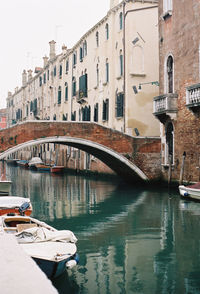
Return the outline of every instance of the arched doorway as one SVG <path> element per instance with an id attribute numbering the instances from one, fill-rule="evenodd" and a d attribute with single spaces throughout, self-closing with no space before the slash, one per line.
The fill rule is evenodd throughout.
<path id="1" fill-rule="evenodd" d="M 174 158 L 174 128 L 172 122 L 168 122 L 165 129 L 166 143 L 166 150 L 165 155 L 167 165 L 168 164 L 171 162 L 171 164 L 173 164 Z"/>

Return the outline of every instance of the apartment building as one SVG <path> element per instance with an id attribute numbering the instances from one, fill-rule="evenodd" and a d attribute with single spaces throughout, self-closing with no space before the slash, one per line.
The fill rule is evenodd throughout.
<path id="1" fill-rule="evenodd" d="M 63 45 L 60 54 L 56 53 L 54 39 L 49 43 L 50 47 L 49 56 L 43 56 L 43 68 L 35 68 L 34 75 L 32 70 L 24 70 L 22 74 L 22 86 L 15 89 L 14 93 L 9 92 L 7 97 L 8 119 L 8 126 L 27 120 L 88 121 L 95 122 L 107 127 L 121 131 L 133 136 L 159 136 L 159 123 L 152 113 L 152 98 L 158 95 L 158 67 L 158 9 L 157 0 L 145 0 L 127 1 L 110 0 L 110 8 L 106 16 L 94 26 L 70 49 Z"/>
<path id="2" fill-rule="evenodd" d="M 160 79 L 160 95 L 154 98 L 154 114 L 161 123 L 162 153 L 162 159 L 163 173 L 167 179 L 170 170 L 173 180 L 188 181 L 199 181 L 200 177 L 200 143 L 199 139 L 200 115 L 200 86 L 199 82 L 200 72 L 200 44 L 199 40 L 200 24 L 199 16 L 200 12 L 200 1 L 186 0 L 181 1 L 177 0 L 163 0 L 159 2 L 159 23 Z"/>

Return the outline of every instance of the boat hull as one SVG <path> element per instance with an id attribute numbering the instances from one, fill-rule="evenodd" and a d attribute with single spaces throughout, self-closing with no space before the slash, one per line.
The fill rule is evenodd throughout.
<path id="1" fill-rule="evenodd" d="M 64 171 L 64 166 L 54 166 L 52 167 L 51 168 L 51 172 L 54 173 L 63 173 Z"/>
<path id="2" fill-rule="evenodd" d="M 33 259 L 40 268 L 46 275 L 48 278 L 53 279 L 58 277 L 64 273 L 66 271 L 67 267 L 66 265 L 69 260 L 72 260 L 72 258 L 67 258 L 61 261 L 55 262 L 57 261 L 51 261 L 43 259 L 32 257 Z M 77 260 L 78 259 L 78 255 L 76 254 L 73 259 L 73 260 Z M 78 263 L 77 261 L 76 263 Z"/>
<path id="3" fill-rule="evenodd" d="M 12 182 L 10 181 L 0 181 L 0 196 L 2 196 L 9 195 L 11 187 Z"/>
<path id="4" fill-rule="evenodd" d="M 191 198 L 196 200 L 200 200 L 200 189 L 197 189 L 189 187 L 182 185 L 180 185 L 179 188 L 179 192 L 182 197 L 187 198 Z"/>

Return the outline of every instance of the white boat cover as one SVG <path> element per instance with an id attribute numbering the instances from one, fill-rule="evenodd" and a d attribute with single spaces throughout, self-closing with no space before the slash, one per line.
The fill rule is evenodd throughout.
<path id="1" fill-rule="evenodd" d="M 50 241 L 58 241 L 76 243 L 77 241 L 77 239 L 73 233 L 69 230 L 62 230 L 50 231 L 50 230 L 43 227 L 34 227 L 32 228 L 26 229 L 19 233 L 18 233 L 15 235 L 17 239 L 18 243 L 34 243 Z"/>
<path id="2" fill-rule="evenodd" d="M 29 162 L 28 164 L 30 165 L 43 163 L 40 157 L 33 157 Z"/>
<path id="3" fill-rule="evenodd" d="M 27 202 L 30 203 L 30 199 L 28 198 L 13 196 L 4 196 L 6 197 L 1 196 L 0 199 L 0 209 L 5 208 L 13 208 L 20 207 L 23 203 Z"/>

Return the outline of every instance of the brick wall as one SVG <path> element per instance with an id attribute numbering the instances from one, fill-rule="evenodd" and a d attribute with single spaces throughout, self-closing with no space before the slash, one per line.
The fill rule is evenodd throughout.
<path id="1" fill-rule="evenodd" d="M 173 121 L 175 141 L 175 159 L 172 174 L 173 179 L 179 179 L 182 157 L 183 152 L 186 152 L 185 170 L 184 175 L 184 180 L 189 181 L 199 181 L 199 171 L 196 166 L 199 166 L 200 148 L 200 120 L 199 115 L 194 115 L 186 106 L 186 87 L 193 84 L 199 83 L 199 54 L 200 16 L 200 2 L 195 0 L 173 0 L 173 8 L 172 15 L 164 20 L 160 19 L 163 13 L 163 1 L 159 1 L 159 37 L 160 59 L 160 95 L 165 94 L 164 79 L 164 66 L 166 59 L 169 54 L 172 54 L 174 61 L 174 93 L 178 93 L 178 109 L 177 118 Z M 167 178 L 167 168 L 164 173 Z"/>

